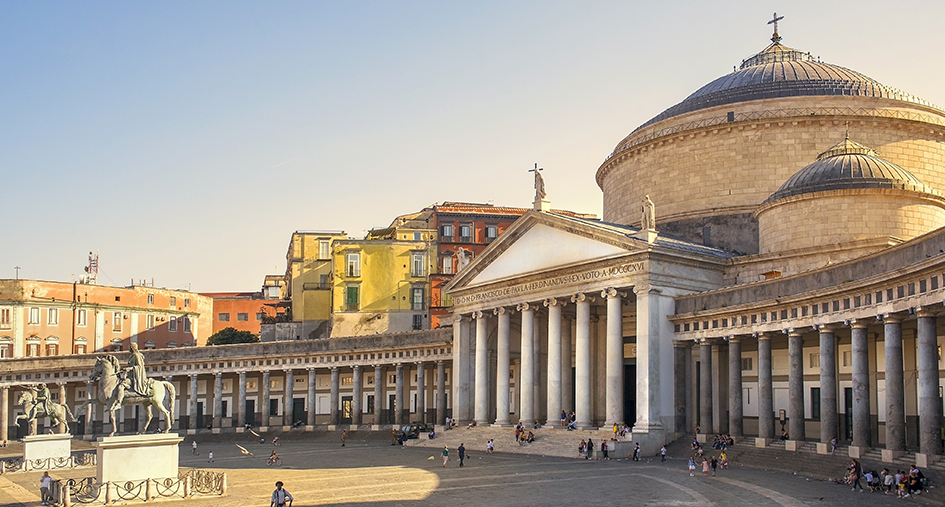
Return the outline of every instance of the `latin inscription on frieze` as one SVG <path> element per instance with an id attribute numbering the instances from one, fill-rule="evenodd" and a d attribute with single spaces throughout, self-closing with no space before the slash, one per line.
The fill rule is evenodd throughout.
<path id="1" fill-rule="evenodd" d="M 497 298 L 517 295 L 543 289 L 602 279 L 613 276 L 630 273 L 640 272 L 644 270 L 645 262 L 635 262 L 615 266 L 541 280 L 464 296 L 454 297 L 454 304 L 461 305 Z"/>

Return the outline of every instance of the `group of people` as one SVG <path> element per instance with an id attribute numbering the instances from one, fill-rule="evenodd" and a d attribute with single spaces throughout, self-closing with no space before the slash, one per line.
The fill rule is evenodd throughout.
<path id="1" fill-rule="evenodd" d="M 716 472 L 719 467 L 724 468 L 728 468 L 728 461 L 724 451 L 722 451 L 719 456 L 701 456 L 701 466 L 704 477 L 708 477 L 711 469 L 712 476 L 716 476 Z M 691 477 L 694 477 L 697 469 L 697 463 L 700 459 L 700 456 L 690 456 L 688 466 Z"/>
<path id="2" fill-rule="evenodd" d="M 712 446 L 716 450 L 724 450 L 735 443 L 731 436 L 727 435 L 715 435 Z"/>
<path id="3" fill-rule="evenodd" d="M 927 481 L 923 473 L 915 466 L 911 466 L 908 472 L 897 470 L 894 474 L 887 468 L 883 468 L 882 472 L 878 473 L 874 470 L 864 471 L 862 465 L 854 459 L 847 468 L 846 482 L 852 485 L 851 491 L 868 489 L 869 492 L 881 491 L 885 494 L 895 494 L 900 498 L 907 498 L 927 491 Z M 865 489 L 861 483 L 861 478 L 867 484 Z"/>
<path id="4" fill-rule="evenodd" d="M 576 415 L 574 411 L 569 414 L 564 410 L 562 410 L 560 416 L 560 426 L 565 427 L 570 431 L 576 429 Z"/>
<path id="5" fill-rule="evenodd" d="M 523 424 L 520 422 L 516 425 L 514 435 L 515 441 L 521 445 L 527 443 L 531 443 L 535 441 L 535 436 L 533 432 L 525 429 Z"/>

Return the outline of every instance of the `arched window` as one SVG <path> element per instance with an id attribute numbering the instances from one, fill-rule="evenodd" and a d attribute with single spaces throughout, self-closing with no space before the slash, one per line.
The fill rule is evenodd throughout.
<path id="1" fill-rule="evenodd" d="M 45 356 L 57 356 L 59 349 L 59 338 L 54 336 L 50 336 L 45 339 L 46 346 L 45 347 Z"/>
<path id="2" fill-rule="evenodd" d="M 155 344 L 154 340 L 149 339 L 146 343 L 145 341 L 144 348 L 147 349 L 153 349 L 155 348 Z"/>
<path id="3" fill-rule="evenodd" d="M 173 340 L 172 340 L 168 342 L 167 347 L 168 348 L 177 348 L 178 346 L 177 342 Z"/>
<path id="4" fill-rule="evenodd" d="M 0 336 L 0 358 L 11 358 L 13 351 L 13 339 L 9 336 Z"/>
<path id="5" fill-rule="evenodd" d="M 26 338 L 26 357 L 40 357 L 40 337 L 34 334 Z"/>
<path id="6" fill-rule="evenodd" d="M 87 339 L 84 337 L 79 337 L 75 339 L 74 350 L 73 354 L 85 354 L 87 349 Z"/>

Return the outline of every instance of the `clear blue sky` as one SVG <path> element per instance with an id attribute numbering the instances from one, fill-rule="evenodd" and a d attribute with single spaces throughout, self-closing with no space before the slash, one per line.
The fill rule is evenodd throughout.
<path id="1" fill-rule="evenodd" d="M 546 189 L 554 207 L 601 214 L 601 194 L 594 180 L 595 170 L 620 139 L 642 123 L 767 45 L 772 11 L 785 16 L 780 27 L 784 42 L 945 107 L 945 56 L 941 48 L 945 1 L 825 1 L 405 2 L 0 2 L 0 278 L 12 278 L 17 264 L 22 278 L 69 280 L 81 273 L 89 250 L 101 251 L 101 283 L 121 285 L 153 277 L 157 285 L 205 291 L 258 290 L 266 273 L 283 273 L 289 236 L 294 230 L 341 229 L 358 238 L 369 228 L 387 225 L 393 217 L 442 200 L 487 201 L 513 206 L 528 206 L 533 195 L 530 167 L 536 162 L 545 168 Z"/>

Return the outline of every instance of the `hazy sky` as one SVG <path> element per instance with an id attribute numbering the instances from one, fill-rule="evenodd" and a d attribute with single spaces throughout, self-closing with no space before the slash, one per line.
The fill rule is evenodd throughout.
<path id="1" fill-rule="evenodd" d="M 0 278 L 12 278 L 17 265 L 22 278 L 70 281 L 81 273 L 90 249 L 101 252 L 100 284 L 128 285 L 132 279 L 202 291 L 258 290 L 266 273 L 284 273 L 287 244 L 293 230 L 339 229 L 360 238 L 368 228 L 387 226 L 393 217 L 446 199 L 528 207 L 533 196 L 531 166 L 540 163 L 553 207 L 601 214 L 601 193 L 593 177 L 602 160 L 628 132 L 766 46 L 773 10 L 786 17 L 779 26 L 784 43 L 945 106 L 945 59 L 941 41 L 944 1 L 815 1 L 425 2 L 26 2 L 0 0 Z"/>

